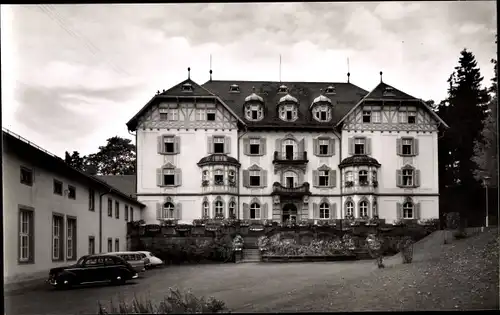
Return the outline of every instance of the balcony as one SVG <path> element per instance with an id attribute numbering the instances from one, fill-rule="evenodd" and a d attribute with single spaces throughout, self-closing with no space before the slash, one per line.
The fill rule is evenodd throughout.
<path id="1" fill-rule="evenodd" d="M 378 191 L 378 182 L 376 181 L 366 182 L 368 181 L 345 181 L 344 184 L 343 189 L 344 187 L 344 193 L 374 193 Z"/>
<path id="2" fill-rule="evenodd" d="M 275 151 L 274 154 L 273 165 L 274 163 L 293 164 L 304 164 L 308 162 L 307 153 L 308 152 L 285 152 Z"/>
<path id="3" fill-rule="evenodd" d="M 311 195 L 309 182 L 305 182 L 301 185 L 296 187 L 284 187 L 281 183 L 277 182 L 276 181 L 273 185 L 273 190 L 271 194 L 272 195 L 277 195 L 289 197 L 295 197 L 299 198 L 304 196 L 305 195 Z"/>

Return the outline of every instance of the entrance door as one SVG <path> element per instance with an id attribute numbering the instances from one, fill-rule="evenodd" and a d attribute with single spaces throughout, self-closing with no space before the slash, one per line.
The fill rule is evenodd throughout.
<path id="1" fill-rule="evenodd" d="M 282 222 L 292 221 L 292 220 L 296 221 L 297 217 L 297 208 L 294 204 L 290 203 L 291 204 L 286 204 L 283 206 L 282 215 Z"/>

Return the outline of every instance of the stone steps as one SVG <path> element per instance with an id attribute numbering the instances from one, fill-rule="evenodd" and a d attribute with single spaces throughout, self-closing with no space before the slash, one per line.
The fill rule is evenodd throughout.
<path id="1" fill-rule="evenodd" d="M 242 255 L 243 256 L 241 262 L 260 262 L 261 260 L 261 254 L 259 249 L 244 249 Z"/>

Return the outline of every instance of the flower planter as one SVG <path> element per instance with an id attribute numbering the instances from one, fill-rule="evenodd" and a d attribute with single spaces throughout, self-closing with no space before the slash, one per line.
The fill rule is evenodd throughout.
<path id="1" fill-rule="evenodd" d="M 351 260 L 355 260 L 357 255 L 335 254 L 336 255 L 312 256 L 294 256 L 262 255 L 262 262 L 317 262 L 332 261 Z"/>

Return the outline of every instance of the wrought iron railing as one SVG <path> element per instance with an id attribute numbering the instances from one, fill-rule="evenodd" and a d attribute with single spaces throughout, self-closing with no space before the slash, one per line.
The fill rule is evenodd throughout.
<path id="1" fill-rule="evenodd" d="M 307 161 L 307 152 L 291 152 L 293 153 L 287 152 L 275 151 L 274 154 L 274 160 L 277 161 Z"/>
<path id="2" fill-rule="evenodd" d="M 273 185 L 273 194 L 286 195 L 306 195 L 310 194 L 310 186 L 308 182 L 304 182 L 302 185 L 294 187 L 286 187 L 281 184 L 282 183 L 276 182 Z"/>

